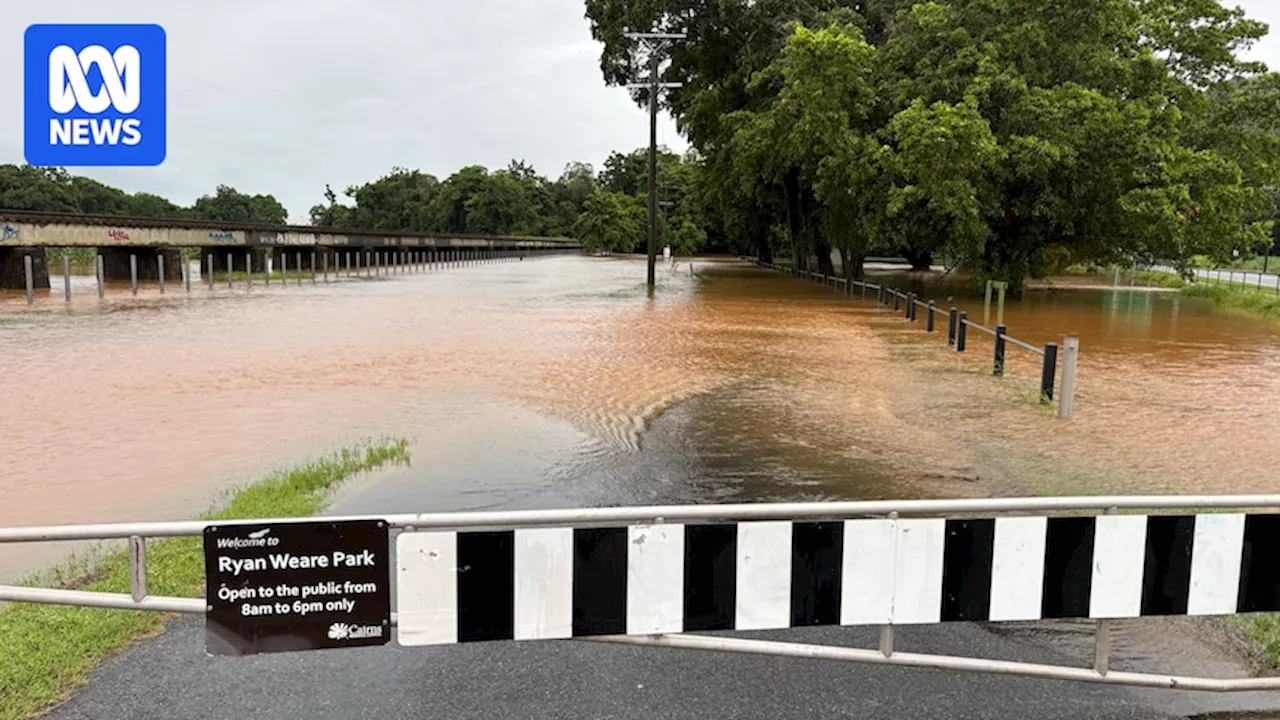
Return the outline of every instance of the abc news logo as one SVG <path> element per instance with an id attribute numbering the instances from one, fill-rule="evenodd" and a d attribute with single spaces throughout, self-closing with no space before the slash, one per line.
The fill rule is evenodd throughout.
<path id="1" fill-rule="evenodd" d="M 28 26 L 24 39 L 24 150 L 28 164 L 40 166 L 138 166 L 162 164 L 166 153 L 166 36 L 160 25 L 36 25 Z"/>
<path id="2" fill-rule="evenodd" d="M 130 114 L 137 110 L 141 102 L 141 57 L 136 47 L 123 44 L 112 53 L 99 44 L 86 47 L 78 53 L 68 45 L 60 45 L 49 52 L 49 106 L 55 113 L 66 114 L 78 108 L 86 113 L 101 114 L 110 107 L 120 114 Z M 136 145 L 142 140 L 141 119 L 117 118 L 50 118 L 50 144 L 83 145 Z M 102 76 L 101 88 L 95 93 L 90 89 L 87 74 L 95 66 Z"/>

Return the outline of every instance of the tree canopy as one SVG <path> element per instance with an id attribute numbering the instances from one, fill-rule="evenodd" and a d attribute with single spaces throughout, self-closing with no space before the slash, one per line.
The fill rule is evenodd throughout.
<path id="1" fill-rule="evenodd" d="M 183 208 L 160 196 L 143 192 L 131 194 L 82 176 L 73 176 L 64 169 L 9 165 L 0 165 L 0 208 L 52 212 L 65 212 L 149 218 L 178 218 L 283 224 L 287 218 L 287 210 L 271 195 L 245 195 L 228 186 L 219 186 L 213 195 L 202 196 L 189 208 Z"/>
<path id="2" fill-rule="evenodd" d="M 1280 163 L 1280 76 L 1240 57 L 1268 28 L 1215 0 L 934 0 L 778 0 L 708 3 L 697 0 L 586 0 L 593 36 L 604 44 L 600 67 L 607 82 L 620 85 L 638 79 L 624 31 L 635 28 L 688 33 L 687 41 L 673 43 L 661 80 L 684 83 L 663 100 L 701 159 L 698 187 L 707 230 L 769 258 L 780 236 L 802 267 L 812 253 L 827 273 L 833 248 L 841 253 L 847 272 L 856 272 L 868 251 L 897 251 L 923 267 L 940 254 L 985 276 L 1020 283 L 1068 261 L 1165 259 L 1187 269 L 1194 254 L 1222 259 L 1268 240 Z"/>

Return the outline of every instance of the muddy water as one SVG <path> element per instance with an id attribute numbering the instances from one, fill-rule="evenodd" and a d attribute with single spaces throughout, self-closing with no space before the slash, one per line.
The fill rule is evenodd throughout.
<path id="1" fill-rule="evenodd" d="M 1039 346 L 1073 333 L 1080 338 L 1080 370 L 1075 419 L 1069 422 L 1029 418 L 1019 405 L 1038 384 L 1040 359 L 1017 347 L 1009 347 L 1010 378 L 995 383 L 1007 397 L 990 394 L 991 337 L 970 332 L 972 358 L 946 352 L 939 359 L 933 349 L 946 342 L 924 339 L 909 330 L 898 345 L 902 352 L 931 361 L 914 365 L 915 375 L 927 374 L 931 395 L 923 400 L 921 412 L 932 419 L 926 424 L 964 438 L 979 462 L 986 461 L 990 476 L 1007 478 L 1037 492 L 1095 493 L 1108 489 L 1124 492 L 1179 493 L 1276 492 L 1280 487 L 1272 469 L 1280 465 L 1280 322 L 1217 311 L 1210 302 L 1170 293 L 1120 287 L 1112 289 L 1041 289 L 1007 302 L 1003 319 L 1011 335 Z M 986 316 L 981 297 L 955 296 L 956 288 L 917 283 L 903 274 L 883 273 L 879 276 L 891 284 L 915 287 L 924 297 L 968 310 L 971 320 L 995 325 L 996 309 Z M 901 321 L 879 318 L 876 325 L 899 331 Z"/>
<path id="2" fill-rule="evenodd" d="M 662 270 L 652 299 L 642 287 L 643 265 L 633 260 L 566 257 L 318 285 L 193 288 L 192 294 L 114 287 L 101 302 L 89 283 L 68 306 L 56 292 L 29 309 L 19 294 L 0 296 L 0 348 L 6 416 L 0 439 L 0 525 L 189 517 L 225 488 L 340 444 L 373 434 L 404 435 L 414 442 L 414 467 L 359 485 L 344 501 L 351 510 L 403 511 L 742 500 L 793 500 L 1152 490 L 1250 491 L 1276 489 L 1267 469 L 1280 460 L 1277 329 L 1259 321 L 1214 315 L 1204 306 L 1155 295 L 1059 294 L 1009 305 L 1005 320 L 1015 335 L 1037 343 L 1066 331 L 1080 333 L 1083 347 L 1078 418 L 1067 423 L 1042 415 L 1026 400 L 1038 371 L 1028 356 L 1010 355 L 1010 376 L 997 381 L 979 372 L 990 348 L 980 339 L 963 358 L 890 314 L 801 282 L 730 262 L 702 261 Z M 0 546 L 0 576 L 15 574 L 51 557 L 36 546 Z"/>

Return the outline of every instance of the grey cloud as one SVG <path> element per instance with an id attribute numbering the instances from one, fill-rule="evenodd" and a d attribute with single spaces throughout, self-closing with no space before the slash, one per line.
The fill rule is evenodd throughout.
<path id="1" fill-rule="evenodd" d="M 556 176 L 567 162 L 578 160 L 600 165 L 612 150 L 629 150 L 647 143 L 647 118 L 622 89 L 605 87 L 598 70 L 599 46 L 591 40 L 581 0 L 323 0 L 227 1 L 204 3 L 155 0 L 114 0 L 110 3 L 67 0 L 42 7 L 17 0 L 0 0 L 8 42 L 0 44 L 0 96 L 13 111 L 0 114 L 0 162 L 21 162 L 22 31 L 33 22 L 158 22 L 167 29 L 169 156 L 158 168 L 72 168 L 77 172 L 132 191 L 146 190 L 186 204 L 224 182 L 246 192 L 275 194 L 289 209 L 292 220 L 303 220 L 309 207 L 321 201 L 325 182 L 337 189 L 375 179 L 395 165 L 417 168 L 443 177 L 468 164 L 502 167 L 513 158 L 525 159 L 545 175 Z M 664 116 L 660 139 L 679 151 L 687 146 Z"/>

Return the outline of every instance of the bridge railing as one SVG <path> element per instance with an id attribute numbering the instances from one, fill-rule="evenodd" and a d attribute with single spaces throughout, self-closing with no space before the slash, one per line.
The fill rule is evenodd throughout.
<path id="1" fill-rule="evenodd" d="M 0 601 L 201 614 L 212 624 L 215 599 L 149 595 L 146 544 L 156 538 L 204 535 L 208 594 L 227 599 L 225 576 L 215 578 L 211 557 L 233 543 L 210 543 L 211 532 L 254 538 L 261 544 L 307 527 L 367 523 L 395 533 L 393 570 L 398 608 L 388 615 L 402 647 L 488 640 L 563 639 L 800 657 L 1164 688 L 1223 692 L 1280 689 L 1280 678 L 1205 678 L 1110 670 L 1109 625 L 1117 619 L 1175 615 L 1214 616 L 1280 611 L 1280 573 L 1271 561 L 1280 515 L 1246 511 L 1280 508 L 1280 495 L 1055 497 L 672 506 L 381 515 L 377 516 L 132 523 L 0 528 L 0 543 L 128 539 L 131 593 L 0 585 Z M 1050 665 L 960 656 L 898 652 L 894 647 L 894 628 L 960 621 L 994 623 L 1056 619 L 1094 622 L 1095 650 L 1092 667 Z M 819 626 L 879 626 L 879 647 L 870 649 L 769 641 L 695 633 Z M 336 643 L 352 636 L 345 625 L 328 636 Z M 383 534 L 379 554 L 390 554 L 391 535 Z M 240 570 L 246 560 L 232 560 L 222 570 Z M 1180 511 L 1176 514 L 1120 514 L 1138 511 Z M 356 553 L 342 555 L 353 566 Z"/>

